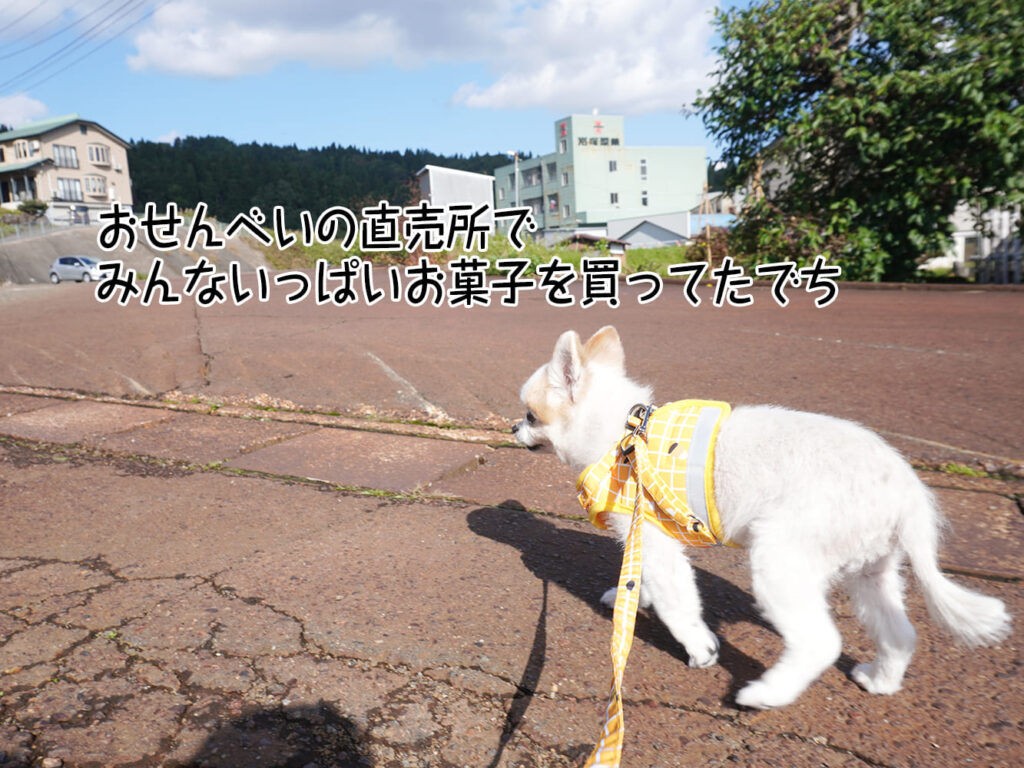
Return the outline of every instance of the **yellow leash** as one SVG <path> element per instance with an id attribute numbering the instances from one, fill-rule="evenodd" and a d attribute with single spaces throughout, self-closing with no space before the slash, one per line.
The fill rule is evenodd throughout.
<path id="1" fill-rule="evenodd" d="M 584 767 L 619 768 L 624 738 L 622 690 L 623 675 L 633 639 L 641 584 L 643 532 L 644 522 L 653 522 L 674 537 L 694 546 L 709 546 L 723 542 L 712 486 L 713 446 L 720 425 L 730 410 L 728 404 L 711 401 L 682 401 L 656 410 L 651 406 L 634 406 L 627 421 L 628 431 L 618 446 L 601 461 L 584 471 L 578 482 L 580 499 L 595 526 L 605 527 L 607 512 L 626 513 L 622 492 L 633 491 L 632 517 L 625 544 L 614 608 L 611 650 L 613 677 L 602 735 Z M 696 432 L 699 443 L 706 443 L 696 471 L 702 475 L 701 493 L 707 506 L 707 520 L 703 521 L 693 514 L 685 500 L 687 459 Z M 678 493 L 675 485 L 684 488 L 683 497 Z M 701 423 L 701 411 L 709 410 Z M 624 477 L 623 467 L 628 468 L 628 477 Z"/>

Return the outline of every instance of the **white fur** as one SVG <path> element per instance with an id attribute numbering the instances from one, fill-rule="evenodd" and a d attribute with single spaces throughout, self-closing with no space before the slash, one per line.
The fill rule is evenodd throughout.
<path id="1" fill-rule="evenodd" d="M 932 495 L 901 456 L 876 434 L 850 421 L 771 406 L 736 407 L 721 429 L 715 453 L 716 500 L 725 534 L 749 551 L 754 593 L 760 608 L 785 640 L 780 661 L 737 693 L 739 705 L 768 709 L 792 703 L 839 655 L 842 641 L 830 614 L 826 596 L 832 583 L 843 582 L 878 652 L 874 661 L 855 666 L 851 677 L 870 693 L 896 693 L 914 650 L 916 636 L 903 607 L 900 563 L 907 555 L 933 617 L 965 645 L 992 644 L 1009 635 L 1010 619 L 1001 600 L 969 591 L 946 578 L 937 567 L 939 515 Z M 584 345 L 573 331 L 560 336 L 551 362 L 540 368 L 522 388 L 525 405 L 540 412 L 565 415 L 550 422 L 524 420 L 513 428 L 519 441 L 531 448 L 551 446 L 561 460 L 578 470 L 598 460 L 621 436 L 629 408 L 637 402 L 651 403 L 651 391 L 626 378 L 618 333 L 606 326 Z M 707 667 L 717 661 L 718 641 L 701 619 L 701 605 L 684 547 L 649 524 L 645 526 L 641 606 L 651 606 L 688 653 L 691 666 Z M 623 540 L 628 529 L 629 516 L 614 515 L 614 527 Z M 614 604 L 614 588 L 601 598 L 607 604 Z"/>

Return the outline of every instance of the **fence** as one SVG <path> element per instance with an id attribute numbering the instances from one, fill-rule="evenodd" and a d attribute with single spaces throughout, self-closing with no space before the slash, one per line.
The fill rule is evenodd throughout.
<path id="1" fill-rule="evenodd" d="M 0 223 L 0 242 L 4 242 L 29 237 L 44 235 L 59 229 L 65 229 L 67 225 L 58 226 L 45 217 L 41 217 L 31 222 L 13 223 Z"/>
<path id="2" fill-rule="evenodd" d="M 988 256 L 975 260 L 975 278 L 978 283 L 1003 284 L 1015 283 L 1019 285 L 1022 281 L 1022 246 L 1020 238 L 1007 238 L 1002 241 Z"/>

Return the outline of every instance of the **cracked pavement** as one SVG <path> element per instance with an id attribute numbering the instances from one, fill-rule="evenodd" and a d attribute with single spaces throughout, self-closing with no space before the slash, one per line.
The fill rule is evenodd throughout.
<path id="1" fill-rule="evenodd" d="M 0 317 L 50 322 L 48 334 L 33 325 L 4 347 L 7 374 L 0 377 L 0 766 L 209 766 L 525 766 L 579 766 L 600 731 L 609 677 L 610 615 L 598 598 L 616 578 L 621 551 L 612 539 L 579 519 L 569 475 L 552 459 L 507 446 L 508 434 L 487 429 L 516 414 L 518 381 L 545 354 L 557 331 L 580 317 L 519 308 L 524 333 L 544 349 L 507 352 L 503 311 L 464 333 L 462 355 L 475 363 L 450 370 L 448 330 L 466 321 L 461 313 L 436 312 L 439 358 L 430 361 L 417 313 L 392 306 L 331 321 L 263 307 L 202 310 L 202 338 L 190 307 L 133 312 L 88 303 L 77 285 L 60 289 L 0 303 Z M 750 712 L 735 707 L 734 692 L 778 657 L 780 640 L 754 607 L 742 551 L 693 552 L 709 623 L 723 643 L 718 666 L 690 670 L 684 652 L 655 619 L 641 615 L 626 674 L 626 766 L 1018 766 L 1024 751 L 1019 631 L 999 647 L 969 650 L 955 646 L 927 617 L 917 586 L 908 583 L 908 608 L 920 641 L 901 693 L 871 697 L 848 679 L 849 670 L 872 650 L 843 593 L 832 596 L 845 654 L 794 705 L 778 711 Z M 891 321 L 884 348 L 870 340 L 882 294 L 864 293 L 867 319 L 849 366 L 859 391 L 844 408 L 872 399 L 871 425 L 900 435 L 951 519 L 941 564 L 963 584 L 1000 598 L 1020 617 L 1023 480 L 1016 476 L 1020 426 L 1008 417 L 1019 399 L 1020 358 L 1007 353 L 1005 331 L 983 331 L 980 352 L 950 336 L 928 365 L 971 354 L 953 388 L 992 390 L 970 426 L 933 416 L 917 391 L 888 392 L 891 377 L 907 376 L 928 342 L 916 327 Z M 822 384 L 781 385 L 790 375 L 770 372 L 745 384 L 798 400 L 819 398 Z M 801 377 L 822 363 L 813 344 L 772 336 L 765 355 L 809 348 L 808 359 L 790 361 Z M 1008 472 L 1000 478 L 933 470 L 949 460 Z M 459 428 L 424 425 L 428 405 L 442 409 Z M 878 381 L 869 373 L 877 355 L 891 355 L 892 368 Z M 900 409 L 914 412 L 917 425 L 889 417 Z M 889 307 L 897 320 L 916 294 Z M 53 330 L 75 314 L 75 324 L 64 337 Z M 629 323 L 630 314 L 587 319 Z M 678 375 L 654 365 L 655 380 Z M 144 397 L 127 379 L 160 394 Z M 482 362 L 500 351 L 493 373 Z M 279 323 L 269 333 L 260 313 Z"/>

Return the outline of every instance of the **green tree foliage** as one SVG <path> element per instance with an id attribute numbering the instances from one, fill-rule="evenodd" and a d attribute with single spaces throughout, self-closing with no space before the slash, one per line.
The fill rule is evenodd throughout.
<path id="1" fill-rule="evenodd" d="M 739 247 L 755 250 L 764 258 L 806 258 L 823 251 L 845 267 L 847 277 L 863 279 L 907 279 L 923 258 L 944 251 L 949 241 L 950 217 L 959 201 L 968 200 L 982 211 L 1024 202 L 1024 7 L 1019 0 L 759 0 L 749 7 L 717 12 L 716 23 L 723 40 L 715 86 L 694 105 L 733 168 L 729 186 L 755 186 L 760 173 L 766 195 L 747 209 L 736 229 Z"/>
<path id="2" fill-rule="evenodd" d="M 141 141 L 132 143 L 129 156 L 136 206 L 152 202 L 160 208 L 173 201 L 181 208 L 194 208 L 199 201 L 207 203 L 211 215 L 225 221 L 258 205 L 269 218 L 273 205 L 285 206 L 287 226 L 298 229 L 300 210 L 308 210 L 315 216 L 332 205 L 343 205 L 353 210 L 385 200 L 401 206 L 413 201 L 419 190 L 413 182 L 415 173 L 427 163 L 488 174 L 510 160 L 503 154 L 446 157 L 423 150 L 382 152 L 334 145 L 312 149 L 254 144 L 240 145 L 221 137 L 187 138 L 169 144 Z"/>

